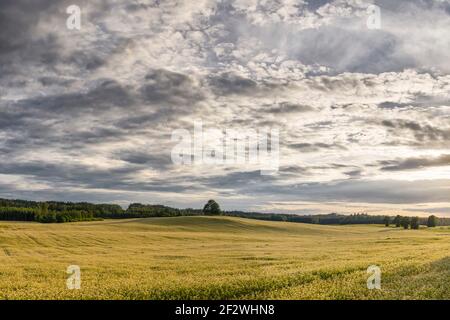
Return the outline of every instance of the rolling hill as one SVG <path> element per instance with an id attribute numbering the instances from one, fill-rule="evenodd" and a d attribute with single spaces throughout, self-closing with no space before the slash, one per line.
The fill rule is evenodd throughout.
<path id="1" fill-rule="evenodd" d="M 253 299 L 450 299 L 450 229 L 446 227 L 416 230 L 404 230 L 376 225 L 358 225 L 334 226 L 264 221 L 230 217 L 193 216 L 182 217 L 111 220 L 62 224 L 42 224 L 31 222 L 0 222 L 0 299 Z M 81 290 L 66 289 L 66 268 L 70 265 L 79 265 L 81 269 Z M 382 290 L 367 290 L 367 269 L 371 265 L 378 265 L 382 271 Z"/>

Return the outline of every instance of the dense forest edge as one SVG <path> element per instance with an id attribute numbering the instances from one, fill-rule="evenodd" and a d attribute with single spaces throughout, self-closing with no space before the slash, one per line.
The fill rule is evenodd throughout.
<path id="1" fill-rule="evenodd" d="M 425 225 L 429 227 L 440 226 L 450 226 L 450 218 L 439 218 L 433 215 L 426 217 L 407 217 L 399 215 L 395 216 L 369 215 L 365 213 L 358 213 L 347 215 L 333 213 L 316 215 L 281 214 L 235 211 L 221 211 L 220 206 L 213 200 L 209 200 L 203 209 L 181 209 L 160 205 L 131 203 L 126 210 L 116 204 L 97 204 L 85 202 L 63 202 L 53 201 L 43 202 L 20 200 L 0 199 L 0 220 L 7 221 L 34 221 L 44 223 L 58 223 L 84 221 L 93 221 L 105 219 L 118 219 L 183 216 L 214 215 L 221 215 L 262 220 L 291 222 L 328 225 L 367 224 L 383 224 L 387 226 L 393 225 L 397 227 L 416 229 L 421 225 Z"/>

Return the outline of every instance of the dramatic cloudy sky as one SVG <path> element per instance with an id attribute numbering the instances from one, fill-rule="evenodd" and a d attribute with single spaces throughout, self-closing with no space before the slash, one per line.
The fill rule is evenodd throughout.
<path id="1" fill-rule="evenodd" d="M 328 213 L 379 212 L 421 214 L 432 212 L 450 216 L 450 2 L 446 0 L 377 1 L 341 0 L 226 0 L 222 1 L 128 0 L 89 1 L 85 0 L 0 0 L 0 197 L 29 199 L 110 202 L 125 205 L 130 202 L 158 203 L 182 207 L 199 207 L 210 198 L 218 200 L 224 208 L 273 212 Z M 195 120 L 202 120 L 204 127 L 221 129 L 276 128 L 280 130 L 280 169 L 277 175 L 261 175 L 257 168 L 247 165 L 173 165 L 170 155 L 173 147 L 172 132 L 178 129 L 192 131 Z M 66 9 L 71 3 L 81 7 L 81 30 L 68 30 Z M 372 2 L 381 9 L 381 29 L 369 29 L 367 7 Z"/>

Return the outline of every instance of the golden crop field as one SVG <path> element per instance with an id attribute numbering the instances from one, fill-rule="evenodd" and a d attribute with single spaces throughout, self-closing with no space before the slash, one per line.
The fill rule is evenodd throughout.
<path id="1" fill-rule="evenodd" d="M 304 299 L 450 299 L 450 228 L 407 230 L 371 225 L 327 226 L 253 220 L 227 217 L 176 217 L 56 224 L 12 222 L 0 222 L 0 299 Z M 381 290 L 367 290 L 367 267 L 375 264 L 382 269 Z M 81 290 L 69 290 L 66 286 L 68 265 L 79 265 L 81 269 Z"/>

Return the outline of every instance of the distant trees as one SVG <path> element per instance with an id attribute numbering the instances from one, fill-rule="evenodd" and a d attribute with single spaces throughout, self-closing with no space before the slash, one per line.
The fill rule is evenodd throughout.
<path id="1" fill-rule="evenodd" d="M 41 202 L 18 200 L 0 199 L 0 220 L 15 221 L 35 221 L 45 223 L 58 223 L 78 221 L 100 220 L 103 218 L 122 218 L 165 217 L 191 215 L 199 215 L 203 214 L 202 209 L 181 209 L 173 208 L 161 205 L 147 205 L 136 203 L 130 204 L 127 210 L 115 204 L 96 204 L 85 202 L 74 203 L 72 202 L 59 202 L 55 201 Z"/>
<path id="2" fill-rule="evenodd" d="M 379 215 L 370 215 L 362 213 L 347 215 L 333 213 L 329 214 L 307 215 L 285 214 L 264 213 L 236 211 L 223 212 L 223 215 L 271 221 L 281 221 L 316 224 L 329 225 L 363 224 L 381 224 L 386 225 L 387 220 L 385 216 Z M 397 227 L 402 227 L 401 222 L 402 216 L 398 215 L 394 217 L 389 217 L 390 225 L 393 224 Z M 438 225 L 450 225 L 450 218 L 439 218 L 437 224 Z M 419 218 L 419 225 L 427 225 L 427 218 Z"/>
<path id="3" fill-rule="evenodd" d="M 401 226 L 401 217 L 402 216 L 398 215 L 394 218 L 393 222 L 397 228 Z"/>
<path id="4" fill-rule="evenodd" d="M 219 205 L 216 201 L 211 199 L 205 205 L 203 209 L 203 213 L 206 215 L 219 215 L 221 214 L 221 210 Z"/>
<path id="5" fill-rule="evenodd" d="M 437 217 L 433 215 L 428 217 L 429 218 L 421 218 L 416 216 L 414 217 L 406 217 L 398 215 L 394 218 L 394 222 L 397 228 L 398 227 L 404 227 L 402 228 L 407 229 L 410 227 L 415 230 L 419 229 L 421 224 L 422 225 L 426 225 L 429 227 L 433 227 L 438 225 L 438 221 L 439 221 Z M 449 225 L 450 221 L 449 219 L 444 219 L 445 221 L 442 225 Z"/>
<path id="6" fill-rule="evenodd" d="M 89 212 L 98 217 L 105 215 L 121 214 L 125 212 L 119 205 L 113 204 L 95 204 L 84 202 L 75 203 L 69 202 L 59 202 L 51 201 L 47 202 L 49 206 L 49 210 L 59 212 L 74 211 L 78 211 Z"/>
<path id="7" fill-rule="evenodd" d="M 37 213 L 37 209 L 36 208 L 14 207 L 0 207 L 0 220 L 7 221 L 34 221 Z"/>
<path id="8" fill-rule="evenodd" d="M 187 209 L 181 209 L 173 208 L 161 205 L 146 205 L 138 203 L 132 203 L 125 212 L 120 213 L 111 215 L 106 214 L 102 217 L 109 218 L 122 218 L 157 217 L 161 217 L 184 216 L 198 215 L 202 214 L 202 211 L 189 208 Z"/>
<path id="9" fill-rule="evenodd" d="M 48 207 L 49 207 L 48 203 L 44 202 L 40 204 L 39 209 L 39 215 L 43 215 L 44 216 L 48 214 Z"/>
<path id="10" fill-rule="evenodd" d="M 411 229 L 415 229 L 415 230 L 419 229 L 419 217 L 412 217 L 410 220 Z"/>
<path id="11" fill-rule="evenodd" d="M 36 221 L 44 223 L 52 223 L 57 221 L 56 218 L 56 213 L 53 211 L 49 212 L 49 207 L 48 203 L 44 202 L 43 202 L 39 204 L 39 209 L 37 214 L 35 218 Z"/>
<path id="12" fill-rule="evenodd" d="M 383 224 L 387 226 L 393 224 L 397 227 L 401 227 L 414 229 L 421 225 L 426 225 L 430 227 L 439 226 L 450 226 L 450 218 L 438 218 L 434 216 L 420 218 L 416 217 L 412 219 L 398 215 L 394 218 L 382 215 L 369 215 L 365 213 L 358 213 L 346 215 L 336 213 L 303 215 L 291 214 L 266 213 L 235 211 L 222 212 L 218 203 L 210 199 L 203 209 L 179 209 L 166 206 L 135 203 L 130 204 L 126 210 L 115 204 L 96 204 L 85 202 L 60 202 L 54 201 L 42 202 L 4 199 L 0 199 L 0 220 L 15 221 L 35 221 L 49 223 L 59 223 L 77 221 L 99 220 L 103 218 L 114 218 L 119 219 L 136 218 L 159 217 L 188 216 L 207 214 L 205 215 L 222 215 L 273 221 L 281 221 L 330 225 L 363 224 Z"/>
<path id="13" fill-rule="evenodd" d="M 410 225 L 410 218 L 408 217 L 401 217 L 400 224 L 404 229 L 408 229 Z"/>
<path id="14" fill-rule="evenodd" d="M 69 210 L 66 206 L 64 211 L 49 210 L 50 205 L 45 202 L 39 204 L 39 209 L 38 209 L 34 219 L 35 221 L 43 223 L 58 223 L 69 222 L 84 221 L 99 220 L 94 217 L 92 212 L 85 211 L 81 210 Z"/>
<path id="15" fill-rule="evenodd" d="M 428 227 L 436 227 L 437 225 L 437 217 L 433 215 L 432 215 L 428 217 L 427 224 Z"/>
<path id="16" fill-rule="evenodd" d="M 14 199 L 16 200 L 6 199 L 0 199 L 0 207 L 8 207 L 13 208 L 11 207 L 18 208 L 30 208 L 37 209 L 39 206 L 39 202 L 22 200 Z"/>

